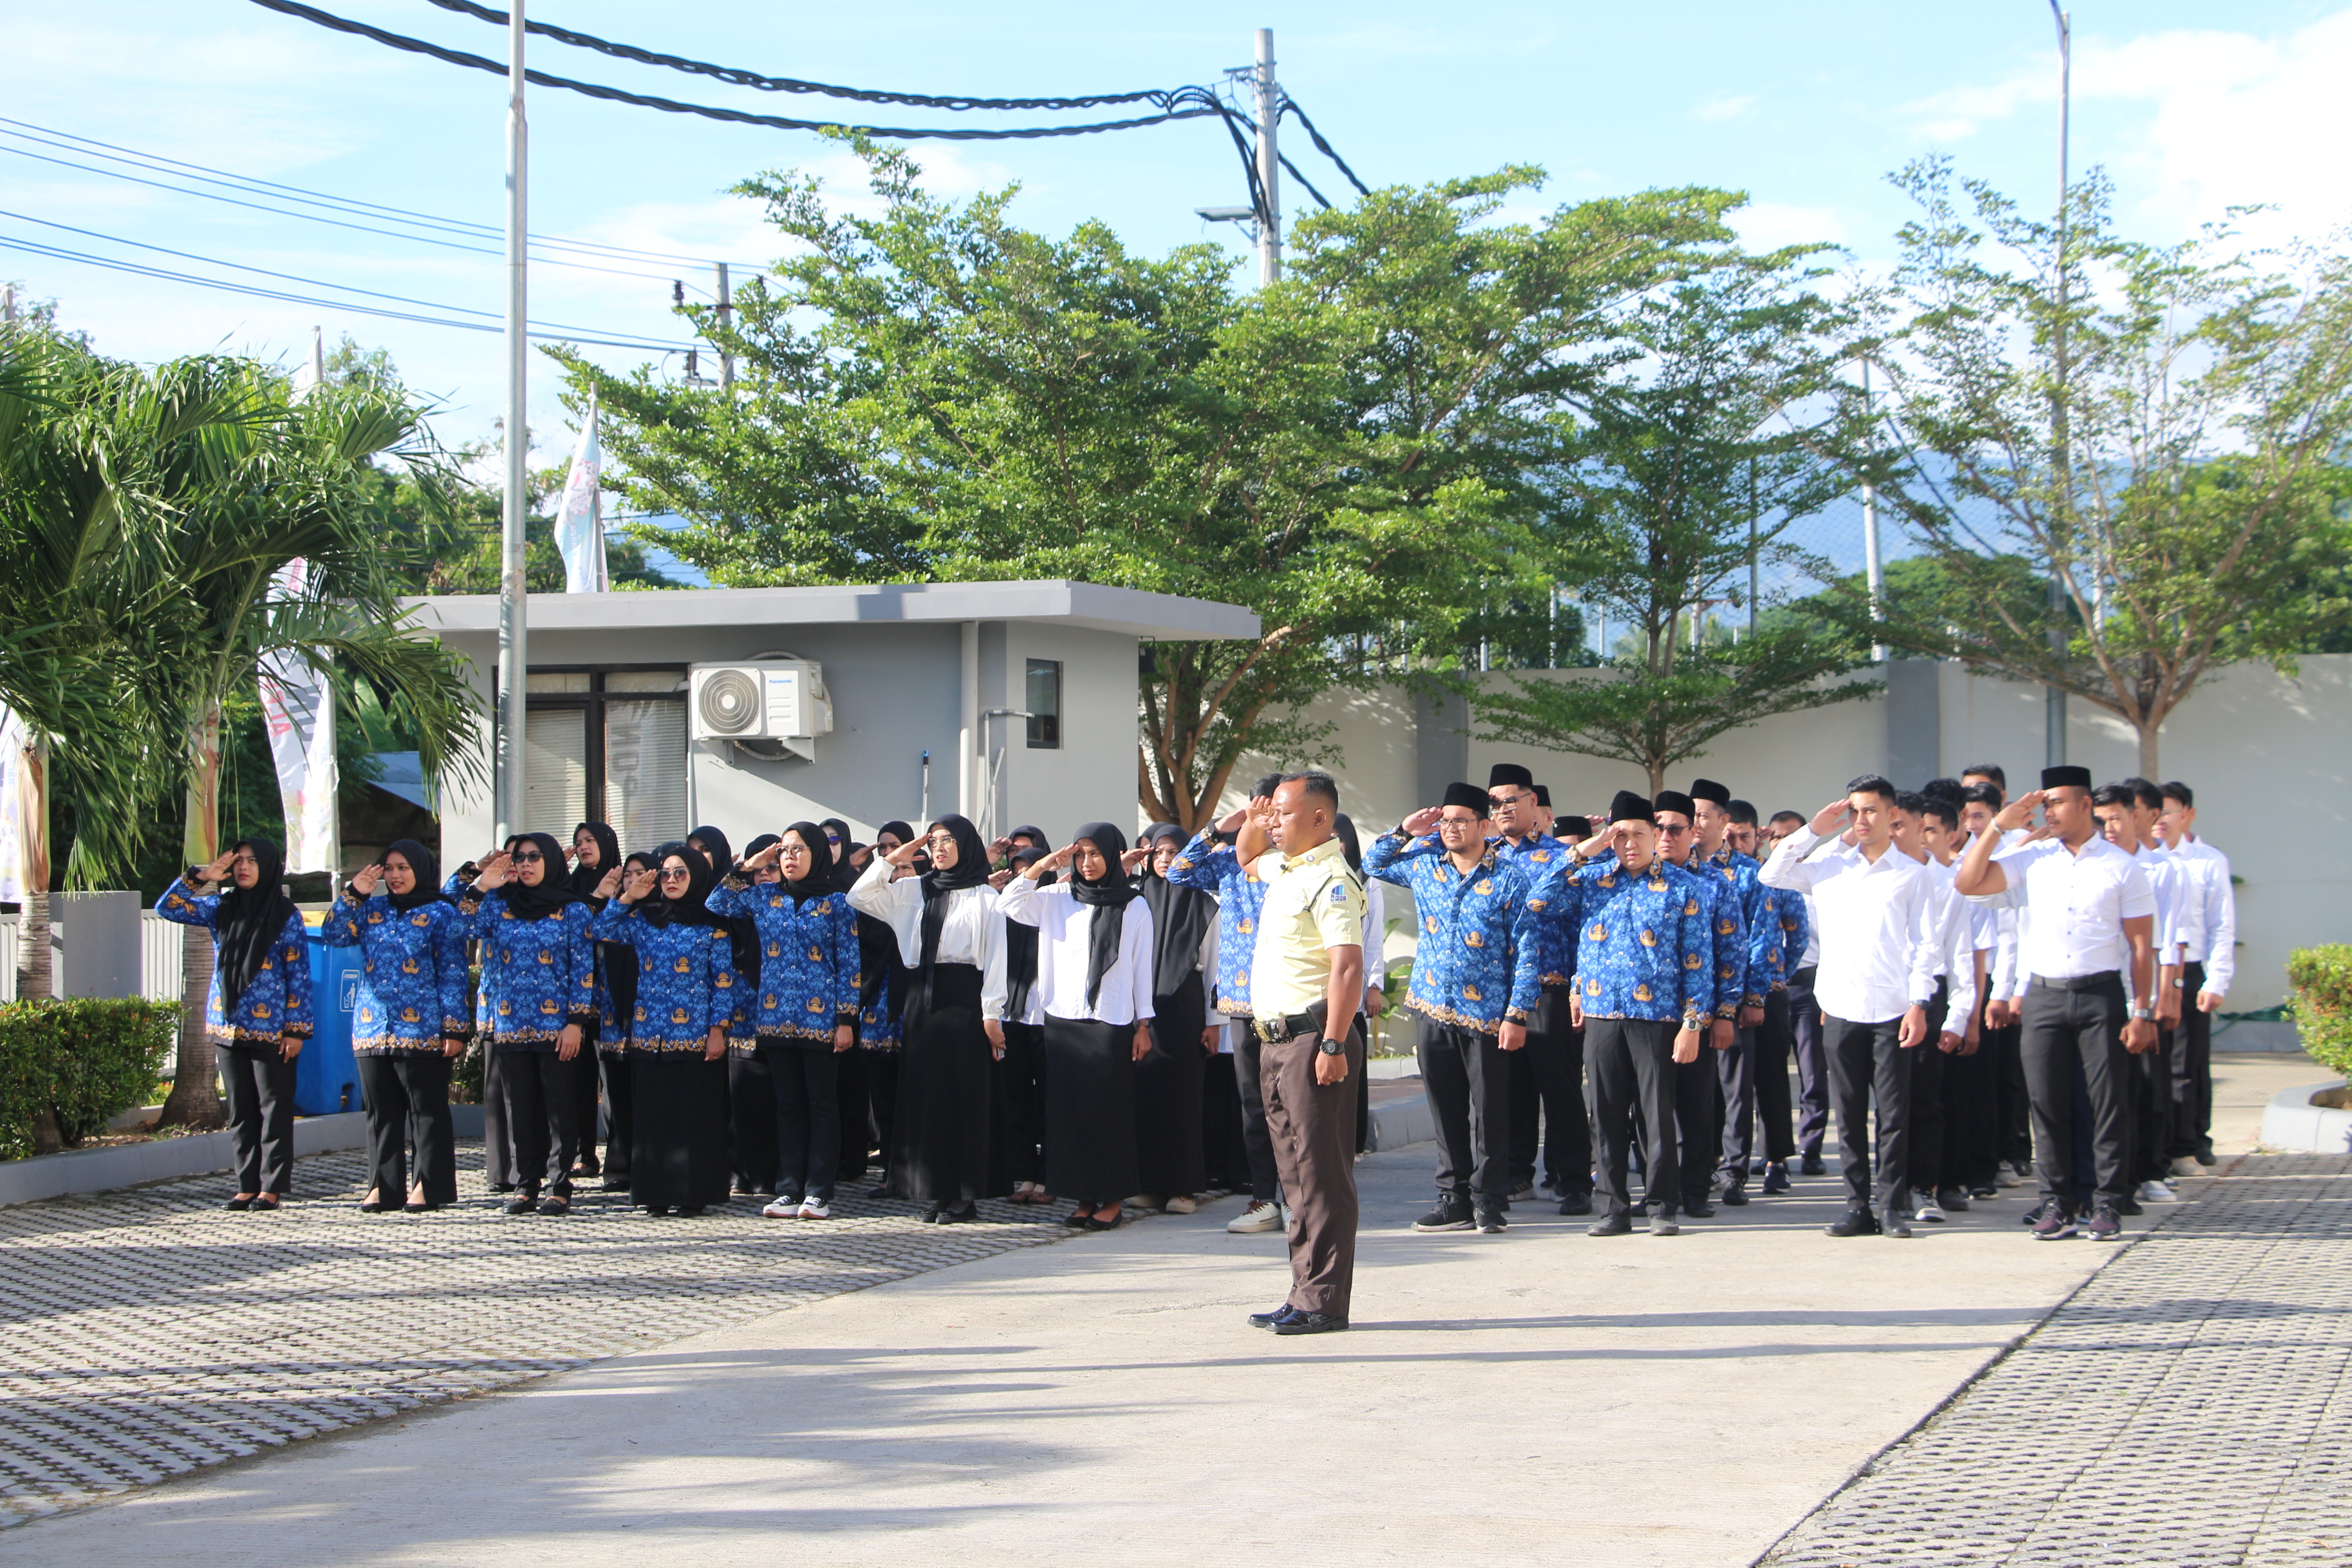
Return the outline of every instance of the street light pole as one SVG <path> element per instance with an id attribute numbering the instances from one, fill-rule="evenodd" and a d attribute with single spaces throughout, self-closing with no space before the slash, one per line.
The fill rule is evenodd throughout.
<path id="1" fill-rule="evenodd" d="M 1884 619 L 1885 587 L 1881 545 L 1876 515 L 1874 484 L 1865 477 L 1861 487 L 1869 616 L 1874 628 L 1873 662 L 1885 662 L 1887 657 L 1887 647 L 1875 635 Z M 1874 446 L 1874 424 L 1871 424 L 1870 362 L 1866 359 L 1862 363 L 1862 384 L 1866 426 Z"/>
<path id="2" fill-rule="evenodd" d="M 1281 234 L 1280 167 L 1276 140 L 1278 99 L 1272 29 L 1261 28 L 1256 31 L 1255 53 L 1256 58 L 1255 81 L 1258 118 L 1256 164 L 1266 209 L 1259 217 L 1259 247 L 1262 286 L 1277 282 L 1281 274 Z"/>
<path id="3" fill-rule="evenodd" d="M 504 480 L 499 632 L 499 673 L 501 717 L 496 728 L 494 821 L 499 840 L 518 830 L 525 816 L 524 737 L 526 716 L 527 626 L 526 561 L 528 325 L 527 321 L 527 132 L 525 113 L 526 29 L 523 0 L 510 0 L 506 255 L 508 292 L 505 329 L 508 380 L 504 437 Z"/>
<path id="4" fill-rule="evenodd" d="M 2066 602 L 2061 581 L 2061 539 L 2071 520 L 2071 463 L 2069 414 L 2066 399 L 2068 282 L 2067 268 L 2069 150 L 2071 84 L 2071 27 L 2069 15 L 2050 0 L 2057 34 L 2061 64 L 2061 104 L 2058 153 L 2058 201 L 2056 239 L 2056 314 L 2053 331 L 2053 442 L 2058 479 L 2050 521 L 2051 552 L 2049 601 L 2053 621 L 2048 635 L 2052 653 L 2063 660 L 2068 644 L 2063 618 Z M 2060 685 L 2045 686 L 2045 765 L 2063 765 L 2067 755 L 2067 694 Z"/>

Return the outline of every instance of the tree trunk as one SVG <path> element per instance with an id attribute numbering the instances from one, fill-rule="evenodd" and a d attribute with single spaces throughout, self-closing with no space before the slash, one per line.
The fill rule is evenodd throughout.
<path id="1" fill-rule="evenodd" d="M 2159 733 L 2161 718 L 2147 720 L 2138 725 L 2138 759 L 2137 776 L 2161 784 L 2162 781 L 2159 772 Z"/>
<path id="2" fill-rule="evenodd" d="M 173 1087 L 159 1119 L 160 1123 L 208 1131 L 225 1125 L 226 1119 L 219 1096 L 214 1050 L 205 1032 L 205 1009 L 213 970 L 214 950 L 210 933 L 201 926 L 184 927 L 184 978 L 183 1012 Z M 184 852 L 191 864 L 207 864 L 218 856 L 218 793 L 221 711 L 215 702 L 190 733 L 191 751 Z"/>

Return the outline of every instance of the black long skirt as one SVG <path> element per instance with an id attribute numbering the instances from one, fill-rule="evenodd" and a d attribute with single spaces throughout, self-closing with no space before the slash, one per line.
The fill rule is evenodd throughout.
<path id="1" fill-rule="evenodd" d="M 630 1059 L 634 1123 L 631 1162 L 632 1201 L 649 1207 L 705 1208 L 726 1204 L 730 1194 L 727 1063 L 708 1061 L 699 1052 L 631 1052 Z"/>
<path id="2" fill-rule="evenodd" d="M 1048 1015 L 1044 1027 L 1046 1102 L 1045 1164 L 1047 1191 L 1087 1206 L 1118 1203 L 1140 1192 L 1136 1138 L 1137 1067 L 1132 1058 L 1134 1026 L 1060 1019 Z"/>
<path id="3" fill-rule="evenodd" d="M 1208 1186 L 1203 1133 L 1203 1102 L 1207 1058 L 1200 1044 L 1206 1015 L 1205 1000 L 1197 983 L 1181 986 L 1176 994 L 1157 996 L 1151 1028 L 1155 1047 L 1135 1070 L 1136 1134 L 1139 1192 L 1156 1194 L 1191 1194 Z"/>
<path id="4" fill-rule="evenodd" d="M 935 963 L 929 995 L 910 1000 L 904 1020 L 904 1042 L 898 1053 L 898 1115 L 889 1156 L 890 1182 L 896 1195 L 927 1205 L 959 1208 L 981 1197 L 1001 1195 L 992 1180 L 991 1110 L 993 1055 L 982 1021 L 982 973 L 971 964 Z"/>

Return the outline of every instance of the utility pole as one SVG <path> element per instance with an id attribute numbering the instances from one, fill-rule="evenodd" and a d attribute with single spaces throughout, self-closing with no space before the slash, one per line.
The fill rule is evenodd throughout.
<path id="1" fill-rule="evenodd" d="M 506 258 L 508 279 L 506 332 L 508 374 L 499 634 L 499 721 L 496 729 L 494 820 L 499 841 L 520 829 L 525 816 L 525 740 L 527 681 L 526 511 L 527 495 L 527 137 L 525 112 L 526 28 L 523 0 L 510 0 Z"/>
<path id="2" fill-rule="evenodd" d="M 1257 29 L 1255 82 L 1258 117 L 1256 163 L 1265 209 L 1259 216 L 1259 247 L 1262 286 L 1277 282 L 1281 275 L 1281 231 L 1280 168 L 1276 137 L 1279 101 L 1272 29 Z"/>
<path id="3" fill-rule="evenodd" d="M 2053 441 L 2058 479 L 2050 522 L 2052 551 L 2049 603 L 2054 620 L 2048 635 L 2053 654 L 2063 660 L 2068 644 L 2063 618 L 2066 602 L 2060 576 L 2062 557 L 2061 541 L 2071 521 L 2071 457 L 2066 382 L 2068 288 L 2067 268 L 2069 150 L 2071 80 L 2071 26 L 2069 15 L 2050 0 L 2057 32 L 2061 63 L 2058 205 L 2056 237 L 2056 317 L 2053 326 Z M 2063 765 L 2067 753 L 2066 692 L 2053 683 L 2045 688 L 2045 765 Z"/>
<path id="4" fill-rule="evenodd" d="M 1884 617 L 1885 584 L 1874 484 L 1865 478 L 1862 489 L 1866 579 L 1869 612 L 1874 636 L 1872 654 L 1873 662 L 1885 662 L 1888 655 L 1885 644 L 1876 639 L 1875 633 Z M 1864 359 L 1861 366 L 1866 425 L 1874 446 L 1874 424 L 1871 424 L 1870 362 Z"/>
<path id="5" fill-rule="evenodd" d="M 721 261 L 715 264 L 718 323 L 723 332 L 732 328 L 732 309 L 728 262 Z M 732 388 L 734 364 L 732 353 L 722 346 L 720 350 L 720 372 L 719 384 L 723 393 Z"/>

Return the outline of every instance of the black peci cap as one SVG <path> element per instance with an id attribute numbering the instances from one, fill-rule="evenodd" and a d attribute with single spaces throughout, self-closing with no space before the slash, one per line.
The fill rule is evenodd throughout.
<path id="1" fill-rule="evenodd" d="M 1499 763 L 1491 766 L 1487 788 L 1492 789 L 1507 785 L 1533 789 L 1534 784 L 1531 773 L 1525 767 L 1517 763 Z"/>
<path id="2" fill-rule="evenodd" d="M 1465 782 L 1448 784 L 1442 803 L 1442 807 L 1462 806 L 1473 810 L 1483 819 L 1490 810 L 1487 791 Z"/>
<path id="3" fill-rule="evenodd" d="M 2041 776 L 2041 787 L 2044 790 L 2071 786 L 2090 790 L 2093 786 L 2093 778 L 2089 769 L 2080 766 L 2061 764 L 2043 768 Z"/>
<path id="4" fill-rule="evenodd" d="M 1610 810 L 1611 822 L 1635 820 L 1655 825 L 1655 814 L 1649 801 L 1636 793 L 1621 789 L 1613 797 Z"/>
<path id="5" fill-rule="evenodd" d="M 1709 779 L 1700 778 L 1694 781 L 1687 793 L 1693 801 L 1704 800 L 1717 805 L 1726 805 L 1733 799 L 1727 786 Z"/>
<path id="6" fill-rule="evenodd" d="M 1687 818 L 1695 816 L 1695 806 L 1692 798 L 1687 795 L 1669 790 L 1660 792 L 1653 802 L 1654 812 L 1677 812 Z"/>
<path id="7" fill-rule="evenodd" d="M 1532 785 L 1538 805 L 1549 810 L 1552 804 L 1549 786 L 1539 783 Z"/>

